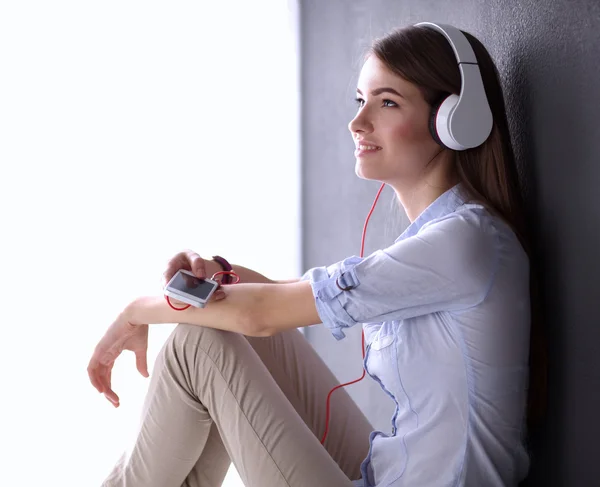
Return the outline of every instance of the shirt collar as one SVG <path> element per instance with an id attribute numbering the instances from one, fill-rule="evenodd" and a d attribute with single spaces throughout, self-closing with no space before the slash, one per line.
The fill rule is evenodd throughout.
<path id="1" fill-rule="evenodd" d="M 466 202 L 466 198 L 462 189 L 462 184 L 458 183 L 441 195 L 428 206 L 402 233 L 395 241 L 396 242 L 416 235 L 423 226 L 429 222 L 452 213 Z"/>

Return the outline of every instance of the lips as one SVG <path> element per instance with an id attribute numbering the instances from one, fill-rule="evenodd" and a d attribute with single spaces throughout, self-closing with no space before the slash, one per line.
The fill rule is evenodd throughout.
<path id="1" fill-rule="evenodd" d="M 377 153 L 381 150 L 381 147 L 377 146 L 371 146 L 359 144 L 357 148 L 354 153 L 355 157 L 361 157 Z"/>
<path id="2" fill-rule="evenodd" d="M 356 149 L 359 150 L 378 150 L 383 149 L 379 146 L 373 142 L 372 141 L 364 140 L 357 140 L 355 141 Z"/>

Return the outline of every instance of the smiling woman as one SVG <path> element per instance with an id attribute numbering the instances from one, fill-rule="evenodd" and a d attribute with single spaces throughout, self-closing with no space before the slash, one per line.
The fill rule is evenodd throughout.
<path id="1" fill-rule="evenodd" d="M 181 268 L 200 278 L 216 274 L 220 267 L 241 277 L 241 284 L 225 285 L 203 308 L 174 311 L 160 294 L 133 299 L 115 319 L 95 349 L 87 369 L 93 386 L 117 407 L 121 402 L 113 389 L 112 367 L 123 349 L 135 351 L 139 372 L 146 375 L 145 341 L 149 326 L 180 321 L 158 353 L 134 443 L 113 467 L 103 485 L 107 487 L 219 486 L 232 459 L 246 485 L 370 487 L 443 485 L 500 487 L 515 486 L 527 473 L 529 457 L 526 448 L 526 403 L 529 386 L 529 339 L 532 316 L 528 244 L 501 89 L 492 59 L 478 40 L 452 26 L 427 23 L 400 29 L 374 42 L 362 68 L 357 86 L 359 108 L 348 127 L 356 146 L 356 175 L 392 187 L 412 223 L 393 243 L 366 256 L 352 256 L 327 266 L 311 268 L 298 279 L 275 281 L 245 267 L 231 266 L 226 259 L 206 260 L 192 250 L 179 253 L 170 262 L 164 277 L 168 280 Z M 338 381 L 297 329 L 321 322 L 340 341 L 351 326 L 362 325 L 365 344 L 364 367 L 395 403 L 391 434 L 373 430 L 365 416 L 344 390 L 334 397 L 335 420 L 329 429 L 327 402 Z"/>

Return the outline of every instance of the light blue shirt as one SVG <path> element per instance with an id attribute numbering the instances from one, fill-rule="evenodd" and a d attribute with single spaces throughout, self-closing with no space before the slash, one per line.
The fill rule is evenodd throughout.
<path id="1" fill-rule="evenodd" d="M 460 486 L 477 487 L 514 486 L 526 476 L 530 461 L 524 443 L 530 321 L 529 281 L 529 260 L 511 228 L 480 205 L 467 203 L 458 184 L 440 196 L 410 225 L 392 245 L 363 258 L 354 256 L 331 266 L 309 269 L 302 278 L 310 280 L 320 318 L 338 340 L 345 337 L 344 329 L 362 323 L 367 346 L 364 367 L 396 404 L 391 423 L 391 435 L 376 430 L 370 434 L 370 450 L 361 467 L 362 479 L 354 485 L 368 487 L 406 486 L 430 487 Z"/>

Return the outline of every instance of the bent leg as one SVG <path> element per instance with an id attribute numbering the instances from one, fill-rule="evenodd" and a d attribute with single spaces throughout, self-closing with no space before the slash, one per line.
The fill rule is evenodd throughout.
<path id="1" fill-rule="evenodd" d="M 326 399 L 329 391 L 340 383 L 311 345 L 298 330 L 290 330 L 271 337 L 262 338 L 256 337 L 247 337 L 248 341 L 259 356 L 286 397 L 320 442 L 325 431 L 326 409 Z M 330 410 L 329 429 L 324 445 L 331 456 L 348 477 L 353 480 L 361 478 L 360 465 L 367 455 L 369 448 L 369 436 L 373 428 L 368 420 L 344 388 L 334 391 L 330 400 Z"/>
<path id="2" fill-rule="evenodd" d="M 325 431 L 326 399 L 330 390 L 339 384 L 338 380 L 309 343 L 298 330 L 290 330 L 271 337 L 245 337 L 248 341 L 297 413 L 320 441 Z M 369 435 L 372 430 L 371 424 L 351 398 L 345 389 L 338 389 L 332 395 L 330 405 L 330 417 L 328 434 L 324 446 L 330 455 L 350 480 L 360 479 L 360 465 L 368 453 L 369 445 Z M 211 458 L 203 452 L 189 476 L 200 475 L 209 468 L 212 462 Z M 199 483 L 189 485 L 205 485 Z"/>
<path id="3" fill-rule="evenodd" d="M 328 392 L 340 383 L 311 345 L 298 330 L 290 330 L 271 337 L 246 337 L 291 405 L 320 442 L 325 430 L 326 399 Z M 360 465 L 369 452 L 369 435 L 373 428 L 366 417 L 344 389 L 338 389 L 331 396 L 329 428 L 324 447 L 349 479 L 355 480 L 360 478 Z M 217 441 L 222 446 L 221 437 L 215 437 L 212 441 L 213 445 L 211 449 L 206 447 L 189 477 L 200 477 L 211 465 L 213 461 L 207 451 L 218 448 Z M 189 486 L 206 484 L 200 482 L 190 482 Z"/>
<path id="4" fill-rule="evenodd" d="M 102 485 L 104 487 L 172 487 L 191 486 L 221 486 L 231 462 L 221 440 L 220 435 L 205 407 L 201 404 L 191 391 L 192 387 L 183 371 L 191 366 L 190 359 L 178 351 L 175 341 L 179 332 L 177 327 L 165 342 L 156 359 L 142 410 L 141 419 L 136 441 L 129 450 L 124 453 Z M 191 479 L 186 479 L 201 455 L 210 463 L 210 468 L 195 472 Z"/>
<path id="5" fill-rule="evenodd" d="M 204 475 L 202 487 L 220 486 L 230 461 L 222 451 L 223 445 L 247 487 L 280 486 L 306 487 L 315 485 L 352 486 L 351 482 L 325 449 L 288 400 L 246 338 L 242 335 L 191 325 L 179 325 L 165 343 L 154 371 L 138 439 L 131 453 L 113 472 L 105 485 L 124 487 L 180 487 L 184 481 L 191 486 L 196 475 Z M 218 430 L 222 443 L 210 435 L 213 423 Z M 213 460 L 203 469 L 198 461 L 212 456 Z"/>

